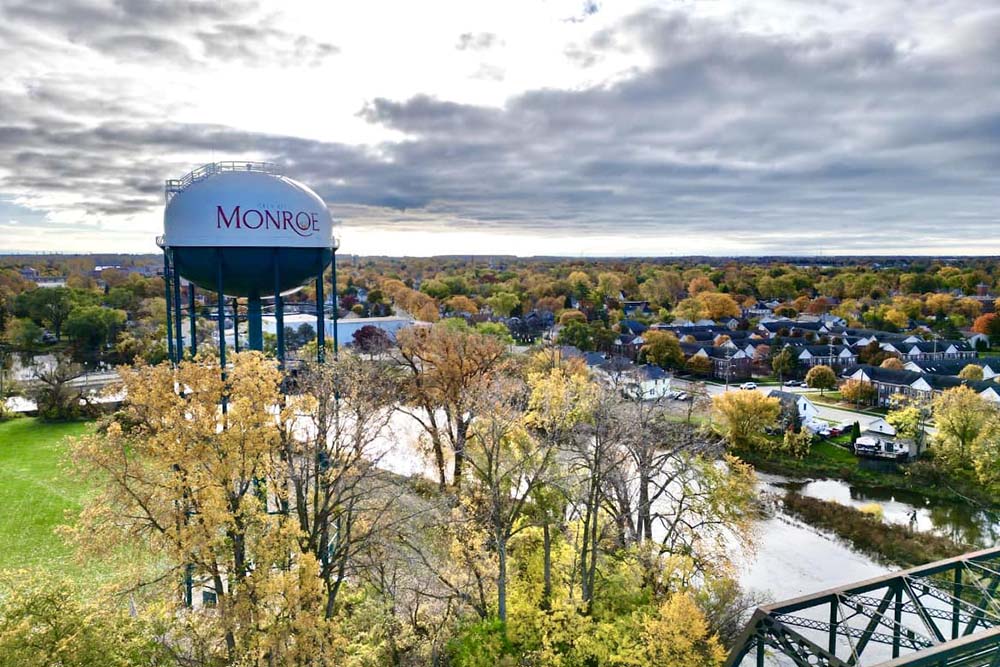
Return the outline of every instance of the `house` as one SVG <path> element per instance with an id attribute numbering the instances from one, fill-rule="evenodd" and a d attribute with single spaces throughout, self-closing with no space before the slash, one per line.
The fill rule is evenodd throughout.
<path id="1" fill-rule="evenodd" d="M 981 348 L 985 349 L 989 349 L 990 345 L 990 338 L 985 334 L 973 332 L 968 332 L 963 334 L 966 342 L 972 347 L 977 350 Z"/>
<path id="2" fill-rule="evenodd" d="M 670 392 L 671 380 L 671 375 L 658 366 L 647 364 L 635 368 L 628 373 L 624 379 L 623 392 L 630 397 L 645 400 L 651 400 L 663 398 Z"/>
<path id="3" fill-rule="evenodd" d="M 644 316 L 649 316 L 653 314 L 648 301 L 632 301 L 621 299 L 621 306 L 624 314 L 628 317 L 633 317 L 637 315 Z"/>
<path id="4" fill-rule="evenodd" d="M 929 374 L 957 376 L 967 365 L 975 365 L 983 368 L 983 380 L 990 380 L 1000 374 L 1000 358 L 976 358 L 972 359 L 950 360 L 908 360 L 904 365 L 905 370 Z"/>
<path id="5" fill-rule="evenodd" d="M 896 461 L 904 461 L 913 456 L 909 444 L 897 441 L 895 428 L 885 420 L 880 418 L 868 424 L 853 445 L 855 454 L 862 458 L 882 459 Z"/>
<path id="6" fill-rule="evenodd" d="M 33 282 L 37 282 L 40 276 L 38 270 L 33 267 L 26 266 L 19 270 L 20 275 L 23 279 L 28 280 Z"/>
<path id="7" fill-rule="evenodd" d="M 615 354 L 627 356 L 633 359 L 637 357 L 639 351 L 645 342 L 642 336 L 626 333 L 622 333 L 617 336 L 613 343 Z"/>
<path id="8" fill-rule="evenodd" d="M 777 390 L 772 390 L 768 393 L 768 397 L 777 398 L 781 404 L 781 417 L 786 426 L 792 424 L 797 424 L 801 425 L 814 420 L 818 417 L 819 412 L 815 405 L 804 395 L 796 393 Z"/>
<path id="9" fill-rule="evenodd" d="M 733 349 L 726 347 L 719 347 L 697 343 L 681 343 L 681 349 L 687 360 L 694 356 L 704 357 L 711 360 L 713 365 L 712 378 L 732 381 L 750 378 L 751 374 L 751 358 L 741 349 Z"/>
<path id="10" fill-rule="evenodd" d="M 621 333 L 630 333 L 636 336 L 640 336 L 648 330 L 648 327 L 644 324 L 635 320 L 628 319 L 624 319 L 619 322 L 619 329 Z"/>
<path id="11" fill-rule="evenodd" d="M 972 359 L 976 357 L 975 349 L 966 341 L 950 341 L 944 340 L 907 342 L 905 339 L 901 341 L 888 341 L 880 343 L 880 347 L 884 350 L 894 353 L 904 360 Z"/>
<path id="12" fill-rule="evenodd" d="M 851 348 L 841 345 L 806 345 L 792 348 L 797 354 L 798 365 L 809 368 L 819 365 L 826 365 L 832 367 L 848 367 L 857 364 L 857 355 Z"/>
<path id="13" fill-rule="evenodd" d="M 846 378 L 871 383 L 876 391 L 876 405 L 887 407 L 893 405 L 896 395 L 923 401 L 928 401 L 945 390 L 959 386 L 967 386 L 975 391 L 983 398 L 994 403 L 1000 403 L 1000 385 L 989 381 L 969 381 L 953 376 L 920 373 L 908 370 L 895 370 L 865 365 L 849 368 L 845 373 Z"/>

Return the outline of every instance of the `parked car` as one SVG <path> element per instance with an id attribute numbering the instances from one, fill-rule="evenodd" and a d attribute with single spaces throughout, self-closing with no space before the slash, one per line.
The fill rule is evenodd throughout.
<path id="1" fill-rule="evenodd" d="M 756 383 L 752 382 L 745 382 L 740 385 L 740 389 L 745 390 L 756 390 L 758 387 Z"/>
<path id="2" fill-rule="evenodd" d="M 800 387 L 805 385 L 805 383 L 795 379 L 791 379 L 784 382 L 784 386 L 791 387 Z"/>
<path id="3" fill-rule="evenodd" d="M 677 396 L 676 395 L 676 400 L 685 401 L 689 400 L 690 399 L 690 395 L 684 392 L 679 392 Z"/>

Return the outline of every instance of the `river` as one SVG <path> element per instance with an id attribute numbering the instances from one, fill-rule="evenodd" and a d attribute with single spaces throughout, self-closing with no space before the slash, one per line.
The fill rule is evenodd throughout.
<path id="1" fill-rule="evenodd" d="M 752 589 L 772 600 L 786 599 L 886 573 L 890 569 L 853 550 L 835 536 L 812 527 L 780 511 L 776 511 L 773 516 L 757 523 L 757 553 L 746 555 L 741 561 L 740 581 L 745 588 Z M 884 521 L 906 525 L 915 517 L 915 530 L 936 532 L 976 548 L 990 547 L 1000 543 L 1000 516 L 995 512 L 976 510 L 962 503 L 933 500 L 920 494 L 851 484 L 840 480 L 799 480 L 759 473 L 758 484 L 761 491 L 780 494 L 792 489 L 807 496 L 857 507 L 874 503 L 882 507 Z"/>

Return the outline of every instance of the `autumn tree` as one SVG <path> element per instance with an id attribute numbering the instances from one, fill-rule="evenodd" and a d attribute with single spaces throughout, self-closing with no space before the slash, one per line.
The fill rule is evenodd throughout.
<path id="1" fill-rule="evenodd" d="M 793 373 L 797 366 L 797 360 L 794 349 L 790 346 L 786 345 L 779 351 L 773 354 L 770 361 L 772 370 L 778 377 L 779 383 L 787 375 Z"/>
<path id="2" fill-rule="evenodd" d="M 457 295 L 449 298 L 445 301 L 445 306 L 448 312 L 459 313 L 467 313 L 471 315 L 477 314 L 479 310 L 474 301 L 465 295 Z"/>
<path id="3" fill-rule="evenodd" d="M 392 342 L 388 334 L 381 328 L 371 325 L 364 325 L 352 334 L 353 344 L 356 349 L 371 356 L 379 355 L 387 351 L 391 346 Z"/>
<path id="4" fill-rule="evenodd" d="M 520 304 L 520 299 L 516 294 L 508 292 L 499 292 L 489 297 L 485 300 L 495 314 L 501 317 L 509 317 Z"/>
<path id="5" fill-rule="evenodd" d="M 643 335 L 645 342 L 640 350 L 647 362 L 664 368 L 679 367 L 684 363 L 684 357 L 678 339 L 671 331 L 656 331 L 650 330 Z"/>
<path id="6" fill-rule="evenodd" d="M 968 363 L 959 373 L 958 377 L 966 380 L 977 381 L 983 381 L 983 369 L 980 365 Z"/>
<path id="7" fill-rule="evenodd" d="M 91 411 L 91 405 L 89 399 L 76 381 L 85 374 L 83 367 L 72 361 L 66 354 L 56 354 L 54 364 L 36 363 L 33 369 L 35 384 L 28 393 L 36 403 L 39 417 L 47 421 L 67 421 L 81 418 Z"/>
<path id="8" fill-rule="evenodd" d="M 776 425 L 780 412 L 780 401 L 776 398 L 764 396 L 760 391 L 729 391 L 714 397 L 712 408 L 716 428 L 732 447 L 739 449 L 747 449 L 759 446 L 766 441 L 765 430 Z"/>
<path id="9" fill-rule="evenodd" d="M 881 362 L 880 367 L 885 369 L 892 370 L 903 370 L 905 369 L 904 365 L 900 359 L 894 356 L 890 356 Z"/>
<path id="10" fill-rule="evenodd" d="M 806 384 L 811 388 L 817 388 L 821 390 L 821 396 L 826 390 L 836 388 L 837 384 L 837 375 L 831 367 L 824 365 L 815 365 L 807 373 L 805 379 Z"/>
<path id="11" fill-rule="evenodd" d="M 693 354 L 685 361 L 685 368 L 690 372 L 696 375 L 707 376 L 712 374 L 714 367 L 714 363 L 710 357 Z"/>
<path id="12" fill-rule="evenodd" d="M 840 390 L 842 398 L 856 405 L 867 405 L 873 402 L 877 395 L 875 388 L 871 383 L 855 379 L 849 379 L 841 385 Z"/>
<path id="13" fill-rule="evenodd" d="M 129 615 L 126 609 L 89 591 L 82 591 L 78 584 L 68 579 L 16 572 L 0 576 L 0 664 L 12 667 L 36 665 L 58 665 L 62 667 L 89 667 L 93 665 L 112 667 L 131 667 L 138 665 L 162 667 L 179 664 L 171 650 L 156 636 L 163 631 L 158 625 Z"/>
<path id="14" fill-rule="evenodd" d="M 356 575 L 358 555 L 392 523 L 399 490 L 391 478 L 378 472 L 376 466 L 384 453 L 377 448 L 377 441 L 388 425 L 393 412 L 395 392 L 389 369 L 384 364 L 366 361 L 350 353 L 341 353 L 338 358 L 323 364 L 308 364 L 297 377 L 298 394 L 288 399 L 287 410 L 297 416 L 283 422 L 280 440 L 281 461 L 285 465 L 274 474 L 289 495 L 282 508 L 297 520 L 299 549 L 319 562 L 318 576 L 323 585 L 325 617 L 332 618 L 337 607 L 338 596 L 348 578 Z"/>
<path id="15" fill-rule="evenodd" d="M 996 409 L 969 387 L 959 386 L 944 391 L 933 400 L 932 409 L 937 431 L 934 442 L 938 457 L 947 464 L 962 468 L 972 468 L 973 448 L 980 439 L 993 437 L 996 426 L 997 416 Z"/>
<path id="16" fill-rule="evenodd" d="M 294 422 L 297 414 L 281 407 L 281 377 L 275 365 L 256 352 L 234 355 L 224 378 L 214 360 L 184 362 L 175 369 L 166 364 L 122 369 L 121 373 L 128 400 L 122 413 L 99 433 L 76 442 L 71 457 L 81 477 L 99 482 L 98 491 L 89 498 L 71 534 L 92 558 L 126 547 L 146 549 L 160 573 L 149 581 L 177 581 L 173 598 L 177 623 L 196 623 L 199 629 L 187 638 L 188 647 L 215 660 L 251 665 L 312 665 L 318 654 L 336 662 L 338 654 L 336 625 L 326 620 L 326 599 L 318 559 L 299 544 L 299 523 L 293 511 L 283 511 L 292 501 L 284 468 L 292 462 L 281 459 L 282 423 Z M 184 608 L 181 583 L 183 579 L 211 590 L 216 599 L 210 613 L 192 617 Z"/>
<path id="17" fill-rule="evenodd" d="M 976 318 L 972 326 L 972 330 L 977 333 L 983 334 L 989 337 L 991 344 L 997 344 L 1000 340 L 1000 317 L 994 312 L 981 315 Z"/>
<path id="18" fill-rule="evenodd" d="M 456 488 L 461 486 L 462 475 L 469 429 L 476 414 L 476 390 L 487 384 L 500 369 L 507 347 L 497 338 L 472 331 L 465 332 L 438 325 L 430 327 L 411 327 L 397 332 L 397 364 L 402 373 L 400 389 L 405 400 L 398 408 L 416 420 L 430 440 L 441 489 L 447 486 L 446 453 L 453 459 L 452 482 Z"/>

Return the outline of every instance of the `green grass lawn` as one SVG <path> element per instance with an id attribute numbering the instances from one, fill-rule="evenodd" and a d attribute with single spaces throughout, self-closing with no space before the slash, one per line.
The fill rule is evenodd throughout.
<path id="1" fill-rule="evenodd" d="M 33 418 L 22 418 L 0 423 L 0 554 L 0 570 L 42 566 L 60 568 L 67 574 L 73 574 L 79 569 L 71 560 L 71 550 L 55 532 L 55 528 L 67 522 L 66 513 L 79 510 L 87 489 L 78 482 L 69 478 L 63 467 L 63 460 L 68 446 L 67 437 L 82 435 L 92 428 L 91 422 L 43 423 Z"/>

